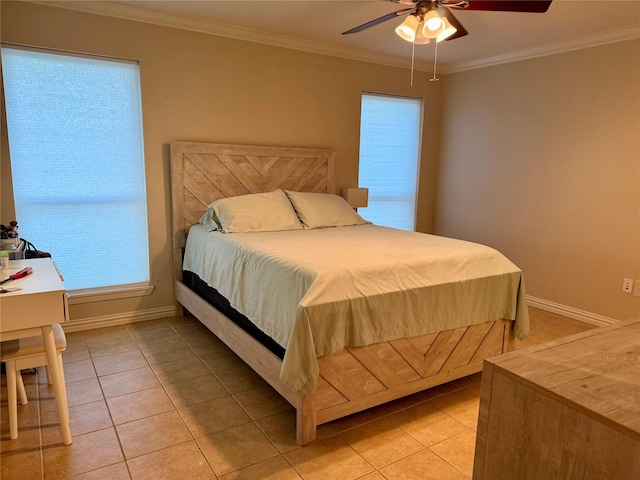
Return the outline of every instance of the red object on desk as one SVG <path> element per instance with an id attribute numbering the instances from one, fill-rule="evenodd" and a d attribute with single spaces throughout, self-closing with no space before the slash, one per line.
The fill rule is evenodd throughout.
<path id="1" fill-rule="evenodd" d="M 6 282 L 24 277 L 32 273 L 33 269 L 32 267 L 26 267 L 14 274 L 9 276 L 7 279 L 0 281 L 0 285 Z"/>

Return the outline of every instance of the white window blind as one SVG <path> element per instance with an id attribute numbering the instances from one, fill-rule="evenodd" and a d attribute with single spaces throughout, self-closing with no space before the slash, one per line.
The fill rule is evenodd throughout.
<path id="1" fill-rule="evenodd" d="M 139 68 L 138 63 L 18 48 L 2 45 L 2 64 L 14 197 L 20 236 L 27 239 L 40 249 L 50 252 L 62 273 L 68 291 L 111 287 L 149 282 L 149 263 Z"/>
<path id="2" fill-rule="evenodd" d="M 359 213 L 368 220 L 376 224 L 413 231 L 415 227 L 417 184 L 421 134 L 422 101 L 418 99 L 368 94 L 363 94 L 361 108 L 360 150 L 359 169 L 359 186 L 369 189 L 369 200 L 368 207 L 359 209 Z"/>

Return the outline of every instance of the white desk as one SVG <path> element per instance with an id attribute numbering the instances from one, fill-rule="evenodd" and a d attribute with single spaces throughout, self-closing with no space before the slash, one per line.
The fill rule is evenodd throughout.
<path id="1" fill-rule="evenodd" d="M 1 286 L 9 289 L 14 287 L 21 290 L 0 294 L 0 341 L 10 340 L 42 334 L 45 344 L 48 367 L 54 389 L 64 444 L 68 445 L 72 443 L 69 421 L 65 382 L 57 362 L 55 342 L 51 325 L 55 323 L 62 324 L 68 320 L 68 308 L 67 295 L 57 268 L 50 258 L 39 259 L 10 261 L 10 275 L 26 267 L 33 267 L 33 273 L 23 278 L 7 282 Z M 16 402 L 17 398 L 7 400 Z"/>

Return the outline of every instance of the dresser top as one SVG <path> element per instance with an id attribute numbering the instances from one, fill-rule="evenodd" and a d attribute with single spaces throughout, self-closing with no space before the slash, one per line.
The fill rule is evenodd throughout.
<path id="1" fill-rule="evenodd" d="M 588 415 L 600 417 L 601 421 L 640 439 L 640 318 L 628 320 L 614 325 L 598 328 L 550 342 L 491 358 L 487 361 L 495 366 L 495 371 L 518 379 L 531 387 L 548 394 Z"/>

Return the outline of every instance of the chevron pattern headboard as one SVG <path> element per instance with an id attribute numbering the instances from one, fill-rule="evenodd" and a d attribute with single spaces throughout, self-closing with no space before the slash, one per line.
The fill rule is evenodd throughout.
<path id="1" fill-rule="evenodd" d="M 240 145 L 177 141 L 170 144 L 171 160 L 173 231 L 173 246 L 175 250 L 184 247 L 189 227 L 198 222 L 207 205 L 219 198 L 254 193 L 268 192 L 279 188 L 297 191 L 334 193 L 334 182 L 333 178 L 335 151 L 326 149 Z"/>

